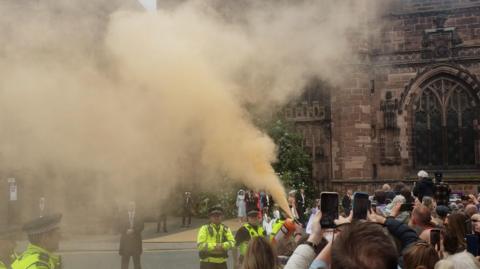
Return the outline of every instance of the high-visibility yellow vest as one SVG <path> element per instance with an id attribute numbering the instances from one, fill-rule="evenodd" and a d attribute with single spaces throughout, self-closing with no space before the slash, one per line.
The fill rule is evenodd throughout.
<path id="1" fill-rule="evenodd" d="M 15 261 L 18 256 L 15 252 L 14 253 L 10 255 L 10 261 L 7 261 L 8 264 L 11 264 L 12 261 Z M 0 269 L 9 269 L 12 267 L 7 266 L 4 262 L 0 260 Z"/>
<path id="2" fill-rule="evenodd" d="M 235 246 L 235 241 L 232 233 L 230 229 L 226 226 L 222 224 L 218 225 L 211 224 L 207 224 L 202 226 L 198 232 L 197 241 L 197 247 L 199 251 L 200 259 L 202 262 L 215 263 L 225 263 L 228 258 L 227 252 Z M 222 245 L 222 250 L 216 250 L 217 243 Z"/>
<path id="3" fill-rule="evenodd" d="M 277 219 L 273 225 L 272 227 L 272 231 L 270 235 L 270 236 L 272 240 L 275 236 L 281 229 L 285 222 L 285 220 L 283 220 Z"/>
<path id="4" fill-rule="evenodd" d="M 30 243 L 25 252 L 18 256 L 11 266 L 12 269 L 61 269 L 61 264 L 60 257 L 50 253 L 46 250 L 38 246 L 31 244 Z"/>
<path id="5" fill-rule="evenodd" d="M 265 236 L 265 232 L 263 228 L 259 225 L 256 229 L 249 224 L 250 223 L 246 223 L 242 226 L 249 232 L 250 238 L 250 239 L 261 236 Z M 245 241 L 241 243 L 239 247 L 240 253 L 240 255 L 245 256 L 248 246 L 249 241 Z"/>

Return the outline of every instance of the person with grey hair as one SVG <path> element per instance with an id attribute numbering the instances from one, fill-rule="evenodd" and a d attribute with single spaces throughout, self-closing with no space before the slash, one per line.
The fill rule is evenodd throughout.
<path id="1" fill-rule="evenodd" d="M 394 191 L 393 193 L 391 186 L 389 184 L 385 183 L 382 187 L 382 190 L 385 192 L 387 201 L 390 202 L 394 199 L 395 195 L 396 195 Z"/>
<path id="2" fill-rule="evenodd" d="M 422 170 L 418 172 L 417 177 L 418 175 L 418 180 L 415 184 L 414 188 L 413 189 L 413 194 L 418 198 L 421 203 L 422 201 L 424 196 L 434 197 L 435 193 L 435 186 L 433 180 L 429 177 L 427 172 L 423 170 Z"/>
<path id="3" fill-rule="evenodd" d="M 410 213 L 412 212 L 406 211 L 400 211 L 397 207 L 402 204 L 406 204 L 406 200 L 404 196 L 400 195 L 396 195 L 392 202 L 386 206 L 384 211 L 386 216 L 390 216 L 401 222 L 401 223 L 408 224 L 410 217 Z"/>

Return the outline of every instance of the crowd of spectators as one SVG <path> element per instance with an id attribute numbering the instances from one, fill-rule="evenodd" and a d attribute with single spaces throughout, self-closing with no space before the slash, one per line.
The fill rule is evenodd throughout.
<path id="1" fill-rule="evenodd" d="M 285 236 L 284 243 L 262 237 L 251 238 L 242 268 L 247 269 L 275 269 L 279 268 L 294 269 L 412 269 L 480 269 L 480 239 L 480 207 L 479 198 L 473 194 L 452 195 L 447 183 L 442 183 L 437 174 L 435 180 L 431 179 L 425 171 L 419 171 L 417 180 L 412 188 L 401 182 L 395 184 L 392 188 L 387 184 L 372 193 L 370 199 L 371 205 L 365 220 L 356 220 L 352 218 L 352 200 L 353 190 L 349 189 L 341 201 L 339 218 L 335 222 L 337 228 L 331 229 L 321 228 L 320 221 L 322 215 L 318 199 L 312 209 L 304 211 L 312 215 L 304 221 L 298 221 L 295 232 Z"/>

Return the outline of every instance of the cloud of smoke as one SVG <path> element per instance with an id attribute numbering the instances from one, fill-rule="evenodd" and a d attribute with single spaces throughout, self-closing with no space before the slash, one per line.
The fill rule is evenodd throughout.
<path id="1" fill-rule="evenodd" d="M 142 178 L 146 178 L 151 196 L 160 193 L 151 189 L 171 190 L 179 182 L 198 182 L 214 191 L 216 179 L 227 177 L 253 188 L 270 190 L 283 209 L 287 207 L 283 188 L 270 165 L 275 159 L 275 146 L 271 139 L 255 127 L 245 106 L 254 107 L 267 112 L 295 97 L 313 76 L 336 83 L 346 76 L 342 62 L 357 55 L 350 42 L 352 33 L 357 36 L 365 34 L 362 27 L 375 16 L 374 0 L 271 1 L 187 1 L 165 10 L 147 12 L 112 8 L 107 1 L 95 0 L 86 7 L 78 5 L 76 1 L 60 1 L 30 4 L 27 0 L 18 5 L 3 4 L 0 33 L 5 41 L 0 47 L 0 156 L 4 171 L 27 169 L 35 171 L 48 167 L 56 173 L 67 171 L 91 171 L 101 173 L 116 192 L 125 193 Z"/>

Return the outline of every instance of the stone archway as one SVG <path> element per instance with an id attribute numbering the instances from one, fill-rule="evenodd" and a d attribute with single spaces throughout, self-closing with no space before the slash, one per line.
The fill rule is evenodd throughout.
<path id="1" fill-rule="evenodd" d="M 471 73 L 460 67 L 445 64 L 430 67 L 422 72 L 406 87 L 399 104 L 399 119 L 401 142 L 400 146 L 402 159 L 409 163 L 410 168 L 441 169 L 457 169 L 476 168 L 480 162 L 478 155 L 478 146 L 479 142 L 476 133 L 478 128 L 480 100 L 480 89 L 478 81 Z"/>

